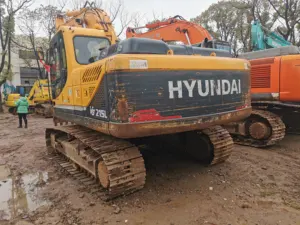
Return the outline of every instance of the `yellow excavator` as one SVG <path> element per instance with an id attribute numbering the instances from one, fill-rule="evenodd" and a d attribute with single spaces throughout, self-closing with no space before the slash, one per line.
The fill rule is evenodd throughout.
<path id="1" fill-rule="evenodd" d="M 98 8 L 92 3 L 87 2 L 82 9 L 56 16 L 56 33 L 52 40 L 48 51 L 51 69 L 51 86 L 54 105 L 53 111 L 54 128 L 47 128 L 45 136 L 48 154 L 71 174 L 87 185 L 93 185 L 96 181 L 105 198 L 109 199 L 131 193 L 144 187 L 146 180 L 146 171 L 143 158 L 139 150 L 139 146 L 164 142 L 173 148 L 182 150 L 196 159 L 210 165 L 221 163 L 228 159 L 233 149 L 233 142 L 230 135 L 221 125 L 247 118 L 251 113 L 250 90 L 250 65 L 247 60 L 230 58 L 224 50 L 193 47 L 174 50 L 163 41 L 140 38 L 130 38 L 118 42 L 112 23 L 106 12 Z"/>
<path id="2" fill-rule="evenodd" d="M 26 96 L 27 99 L 29 103 L 29 111 L 30 113 L 34 113 L 42 115 L 48 118 L 52 117 L 52 112 L 51 91 L 51 87 L 49 87 L 47 79 L 37 79 L 30 90 L 30 91 Z M 12 93 L 7 96 L 7 101 L 6 99 L 5 104 L 8 108 L 8 111 L 13 114 L 16 114 L 16 107 L 15 102 L 20 98 L 20 94 L 18 93 Z"/>
<path id="3" fill-rule="evenodd" d="M 20 98 L 20 93 L 22 93 L 22 92 L 27 96 L 30 91 L 32 87 L 33 86 L 17 85 L 15 90 L 12 90 L 11 93 L 10 93 L 6 95 L 5 96 L 4 102 L 6 107 L 8 108 L 9 113 L 13 114 L 17 113 L 16 112 L 15 102 Z M 31 114 L 33 111 L 32 105 L 30 105 L 29 110 Z"/>

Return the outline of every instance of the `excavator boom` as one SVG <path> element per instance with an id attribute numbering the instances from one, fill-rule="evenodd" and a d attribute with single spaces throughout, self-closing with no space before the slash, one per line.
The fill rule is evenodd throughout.
<path id="1" fill-rule="evenodd" d="M 261 23 L 257 20 L 256 20 L 252 22 L 251 27 L 251 38 L 253 51 L 265 50 L 266 49 L 277 48 L 287 46 L 291 46 L 292 44 L 284 39 L 283 37 L 278 34 L 274 32 L 269 31 L 261 25 Z"/>
<path id="2" fill-rule="evenodd" d="M 105 36 L 113 43 L 115 43 L 117 39 L 112 23 L 109 17 L 105 11 L 101 9 L 95 7 L 95 4 L 87 1 L 84 6 L 84 7 L 79 10 L 69 11 L 68 11 L 64 14 L 57 15 L 56 22 L 56 30 L 59 30 L 61 26 L 75 27 L 79 27 L 91 29 L 101 30 L 105 32 Z"/>
<path id="3" fill-rule="evenodd" d="M 164 40 L 162 41 L 169 42 L 180 41 L 187 45 L 193 45 L 199 47 L 205 47 L 225 50 L 230 52 L 230 47 L 229 43 L 213 40 L 213 38 L 207 30 L 201 26 L 197 24 L 190 22 L 186 20 L 182 17 L 177 15 L 177 16 L 170 18 L 165 21 L 159 21 L 152 23 L 147 24 L 143 27 L 131 28 L 132 27 L 127 28 L 126 35 L 127 38 L 133 37 L 148 38 L 159 40 Z M 140 32 L 138 31 L 143 28 L 147 28 L 149 30 L 146 32 Z"/>
<path id="4" fill-rule="evenodd" d="M 196 24 L 187 21 L 180 16 L 176 16 L 165 21 L 160 21 L 153 23 L 146 24 L 144 28 L 148 28 L 150 31 L 143 33 L 137 33 L 136 30 L 140 28 L 128 28 L 126 34 L 127 38 L 134 37 L 138 37 L 149 38 L 159 40 L 163 40 L 166 42 L 178 41 L 182 41 L 184 44 L 189 45 L 197 43 L 201 43 L 205 39 L 212 40 L 212 38 L 208 31 L 202 27 Z M 142 28 L 144 27 L 139 27 Z"/>

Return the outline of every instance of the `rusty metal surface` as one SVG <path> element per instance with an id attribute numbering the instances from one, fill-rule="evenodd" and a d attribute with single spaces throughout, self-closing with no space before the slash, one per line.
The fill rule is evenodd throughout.
<path id="1" fill-rule="evenodd" d="M 234 145 L 234 143 L 228 131 L 227 131 L 223 128 L 220 126 L 216 126 L 201 131 L 209 137 L 213 147 L 213 157 L 210 163 L 210 165 L 214 165 L 225 161 L 229 158 L 232 152 Z"/>
<path id="2" fill-rule="evenodd" d="M 249 120 L 249 122 L 254 118 L 252 117 L 257 118 L 265 123 L 271 131 L 271 136 L 270 134 L 268 138 L 260 140 L 252 138 L 249 134 L 249 130 L 248 130 L 244 136 L 240 134 L 239 135 L 235 134 L 232 134 L 233 139 L 236 144 L 251 146 L 256 147 L 265 147 L 277 144 L 279 142 L 285 137 L 285 125 L 281 119 L 280 117 L 275 114 L 268 111 L 260 110 L 254 110 L 253 109 L 252 114 L 248 119 L 247 117 L 246 122 L 242 121 L 240 122 L 246 124 Z M 244 128 L 246 129 L 246 130 L 250 128 L 248 127 Z"/>
<path id="3" fill-rule="evenodd" d="M 261 140 L 269 138 L 271 134 L 271 127 L 270 127 L 266 124 L 262 122 L 255 122 L 251 124 L 250 123 L 249 129 L 249 133 L 252 138 L 259 140 Z"/>
<path id="4" fill-rule="evenodd" d="M 228 132 L 232 135 L 241 135 L 245 136 L 247 135 L 246 132 L 246 120 L 241 121 L 237 122 L 229 123 L 222 126 L 225 127 Z"/>
<path id="5" fill-rule="evenodd" d="M 120 71 L 111 73 L 105 75 L 91 100 L 90 104 L 79 109 L 61 106 L 55 108 L 56 112 L 73 114 L 107 122 L 122 123 L 135 122 L 157 122 L 174 118 L 189 118 L 231 112 L 250 103 L 250 71 L 225 71 L 213 70 L 209 71 L 189 70 L 160 70 L 154 71 Z"/>
<path id="6" fill-rule="evenodd" d="M 102 107 L 94 102 L 87 108 L 87 112 L 86 116 L 93 117 L 88 108 L 93 108 L 105 111 L 109 121 L 116 123 L 121 123 L 149 121 L 155 122 L 161 121 L 175 116 L 179 118 L 186 118 L 230 112 L 236 110 L 238 107 L 246 105 L 246 101 L 251 99 L 249 97 L 250 90 L 249 81 L 250 76 L 249 71 L 226 71 L 212 70 L 208 71 L 190 70 L 178 70 L 172 71 L 166 70 L 160 71 L 125 72 L 123 70 L 113 74 L 107 74 L 105 79 L 106 85 L 108 94 L 106 108 Z M 103 119 L 98 117 L 99 121 Z M 97 92 L 101 92 L 100 88 Z"/>
<path id="7" fill-rule="evenodd" d="M 115 137 L 122 138 L 133 138 L 150 136 L 175 133 L 205 129 L 212 126 L 226 124 L 232 122 L 240 121 L 250 116 L 252 111 L 251 107 L 241 109 L 234 112 L 221 113 L 217 115 L 211 115 L 188 118 L 171 120 L 166 120 L 154 122 L 128 123 L 115 123 L 98 120 L 92 118 L 82 117 L 78 115 L 65 113 L 55 113 L 54 121 L 57 123 L 59 120 L 66 121 L 81 125 L 100 132 L 111 135 Z"/>
<path id="8" fill-rule="evenodd" d="M 143 188 L 145 183 L 145 179 L 146 175 L 144 163 L 142 156 L 137 148 L 129 142 L 115 138 L 81 126 L 75 125 L 63 126 L 55 128 L 56 129 L 50 128 L 46 129 L 46 144 L 49 152 L 58 153 L 71 160 L 71 161 L 90 174 L 97 180 L 101 177 L 108 178 L 108 180 L 105 184 L 106 188 L 104 193 L 106 199 L 111 199 L 123 195 L 128 194 Z M 100 162 L 102 166 L 98 167 Z"/>

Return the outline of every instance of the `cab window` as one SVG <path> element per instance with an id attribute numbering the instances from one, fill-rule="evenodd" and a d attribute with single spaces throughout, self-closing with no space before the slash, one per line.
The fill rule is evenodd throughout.
<path id="1" fill-rule="evenodd" d="M 88 64 L 93 62 L 99 60 L 100 50 L 105 48 L 109 46 L 110 44 L 109 40 L 105 38 L 97 37 L 80 36 L 76 36 L 75 38 L 74 36 L 74 48 L 77 62 L 80 64 Z"/>

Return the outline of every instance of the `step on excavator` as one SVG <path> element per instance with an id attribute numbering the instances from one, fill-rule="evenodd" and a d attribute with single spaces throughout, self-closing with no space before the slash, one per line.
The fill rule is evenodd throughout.
<path id="1" fill-rule="evenodd" d="M 243 145 L 247 145 L 255 147 L 265 147 L 273 145 L 281 141 L 285 135 L 285 126 L 278 113 L 278 106 L 286 108 L 290 105 L 277 102 L 268 102 L 276 99 L 279 100 L 279 75 L 280 65 L 283 61 L 279 58 L 269 58 L 256 61 L 251 60 L 251 93 L 253 110 L 250 116 L 242 121 L 230 123 L 223 126 L 229 131 L 233 138 L 235 143 Z M 169 46 L 174 50 L 174 54 L 181 55 L 184 51 L 178 49 L 189 49 L 195 46 L 199 46 L 203 48 L 213 49 L 213 55 L 220 57 L 225 57 L 225 55 L 220 55 L 218 50 L 223 50 L 230 53 L 231 51 L 229 42 L 214 40 L 206 29 L 199 25 L 185 20 L 180 16 L 176 16 L 165 21 L 158 21 L 154 23 L 150 23 L 143 27 L 134 28 L 128 27 L 126 34 L 127 38 L 133 37 L 144 38 L 148 38 L 162 40 L 167 43 L 179 41 L 186 45 L 176 46 Z M 260 27 L 253 23 L 252 30 L 252 41 L 256 40 L 258 44 L 276 45 L 287 45 L 284 41 L 273 33 L 269 34 L 269 38 L 257 41 L 258 33 Z M 289 86 L 290 80 L 281 81 L 283 85 L 282 88 L 281 99 L 285 96 L 290 99 L 291 96 L 296 97 L 295 92 L 289 92 L 298 85 L 294 84 Z M 148 28 L 148 31 L 142 33 L 141 28 Z M 246 54 L 240 58 L 251 59 Z M 260 30 L 261 37 L 264 37 Z M 233 57 L 229 53 L 228 57 Z M 271 71 L 271 64 L 273 65 Z M 285 114 L 288 116 L 291 114 Z"/>
<path id="2" fill-rule="evenodd" d="M 46 143 L 49 155 L 71 174 L 87 185 L 101 187 L 101 197 L 106 200 L 131 193 L 144 187 L 146 180 L 146 171 L 143 158 L 139 150 L 140 146 L 150 140 L 155 142 L 156 138 L 168 140 L 172 143 L 179 143 L 180 148 L 192 157 L 209 165 L 217 164 L 226 161 L 234 148 L 231 136 L 221 125 L 241 120 L 251 115 L 250 94 L 250 65 L 247 60 L 230 58 L 225 50 L 217 50 L 216 53 L 227 57 L 210 57 L 211 53 L 215 52 L 205 48 L 193 47 L 189 49 L 172 49 L 164 41 L 139 38 L 134 38 L 118 41 L 111 20 L 104 10 L 95 7 L 93 3 L 86 2 L 85 6 L 79 10 L 69 11 L 62 15 L 58 15 L 56 21 L 56 33 L 51 42 L 49 53 L 51 72 L 51 83 L 54 105 L 54 128 L 46 128 Z M 175 55 L 173 51 L 185 51 L 184 55 Z"/>

